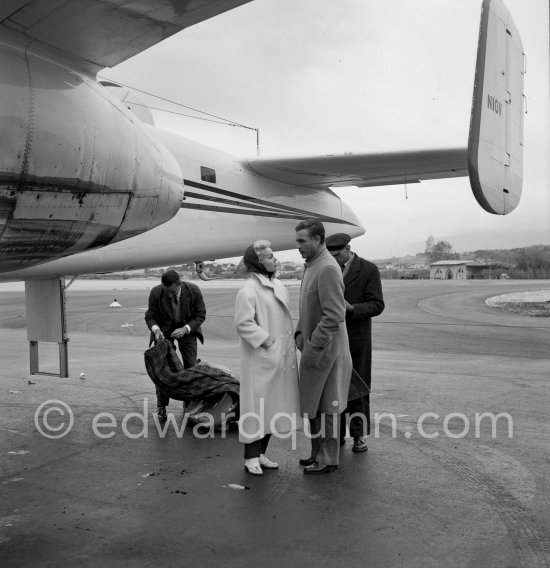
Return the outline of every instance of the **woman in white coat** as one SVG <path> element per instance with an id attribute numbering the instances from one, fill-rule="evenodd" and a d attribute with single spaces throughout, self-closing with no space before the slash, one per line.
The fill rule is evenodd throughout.
<path id="1" fill-rule="evenodd" d="M 251 276 L 237 294 L 235 309 L 235 324 L 237 332 L 241 339 L 241 364 L 239 440 L 245 444 L 245 471 L 255 475 L 263 475 L 262 468 L 277 469 L 278 464 L 268 459 L 265 454 L 271 434 L 283 434 L 288 438 L 288 433 L 299 427 L 300 411 L 297 363 L 288 291 L 275 276 L 277 265 L 269 241 L 257 241 L 246 250 L 243 261 Z"/>

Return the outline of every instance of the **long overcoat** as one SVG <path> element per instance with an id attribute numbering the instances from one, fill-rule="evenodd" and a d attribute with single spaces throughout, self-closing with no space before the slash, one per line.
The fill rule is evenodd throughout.
<path id="1" fill-rule="evenodd" d="M 344 276 L 345 294 L 345 299 L 354 309 L 346 314 L 346 324 L 353 363 L 353 367 L 370 388 L 371 384 L 372 338 L 371 334 L 372 326 L 371 318 L 380 315 L 385 308 L 379 271 L 376 265 L 360 257 L 356 254 Z"/>
<path id="2" fill-rule="evenodd" d="M 288 291 L 282 283 L 275 278 L 270 279 L 254 272 L 237 294 L 234 317 L 236 330 L 241 339 L 240 415 L 239 434 L 241 442 L 250 443 L 261 438 L 266 434 L 288 432 L 301 426 L 297 361 Z M 274 345 L 267 350 L 261 346 L 269 336 L 275 339 Z"/>
<path id="3" fill-rule="evenodd" d="M 322 249 L 307 263 L 300 292 L 299 321 L 296 331 L 296 344 L 301 351 L 299 387 L 302 413 L 313 418 L 317 412 L 328 413 L 341 413 L 346 409 L 352 366 L 345 320 L 344 287 L 341 268 L 323 244 Z"/>

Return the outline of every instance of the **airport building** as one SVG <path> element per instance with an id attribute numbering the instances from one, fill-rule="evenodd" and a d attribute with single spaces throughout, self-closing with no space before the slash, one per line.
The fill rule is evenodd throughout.
<path id="1" fill-rule="evenodd" d="M 465 260 L 442 260 L 430 264 L 430 279 L 484 279 L 507 278 L 508 266 L 496 263 L 482 263 Z"/>

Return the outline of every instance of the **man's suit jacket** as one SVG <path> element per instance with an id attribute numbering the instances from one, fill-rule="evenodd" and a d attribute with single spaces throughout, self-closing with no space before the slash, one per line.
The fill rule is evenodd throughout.
<path id="1" fill-rule="evenodd" d="M 173 302 L 169 295 L 166 293 L 163 285 L 158 285 L 151 290 L 149 297 L 148 309 L 145 315 L 145 319 L 147 326 L 151 329 L 153 325 L 158 325 L 167 339 L 173 331 L 178 327 L 182 327 L 187 324 L 191 329 L 191 334 L 199 338 L 201 342 L 204 342 L 201 326 L 205 319 L 206 313 L 205 305 L 200 289 L 195 285 L 191 283 L 182 281 L 180 297 L 178 304 L 181 316 L 181 324 L 176 325 L 174 318 Z"/>

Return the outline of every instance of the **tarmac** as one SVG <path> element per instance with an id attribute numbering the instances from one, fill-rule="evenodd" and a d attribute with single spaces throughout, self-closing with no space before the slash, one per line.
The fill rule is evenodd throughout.
<path id="1" fill-rule="evenodd" d="M 352 454 L 350 439 L 342 450 L 339 470 L 323 476 L 304 476 L 297 460 L 309 455 L 309 442 L 303 433 L 272 441 L 267 455 L 281 467 L 256 478 L 244 472 L 241 446 L 234 428 L 222 434 L 182 427 L 182 404 L 172 401 L 168 408 L 171 418 L 164 433 L 156 423 L 154 388 L 142 363 L 149 336 L 143 321 L 148 291 L 157 281 L 79 281 L 68 290 L 69 378 L 29 374 L 23 287 L 0 285 L 0 408 L 0 567 L 127 566 L 275 567 L 286 566 L 417 568 L 442 567 L 529 568 L 550 566 L 550 410 L 550 319 L 517 315 L 486 305 L 486 298 L 519 291 L 550 289 L 550 281 L 382 281 L 387 310 L 373 322 L 373 423 L 368 453 Z M 238 342 L 232 324 L 233 303 L 239 282 L 201 282 L 208 312 L 199 358 L 228 366 L 238 376 Z M 57 371 L 57 345 L 40 345 L 41 371 Z M 288 284 L 296 315 L 299 283 Z M 122 308 L 108 308 L 116 297 Z"/>

